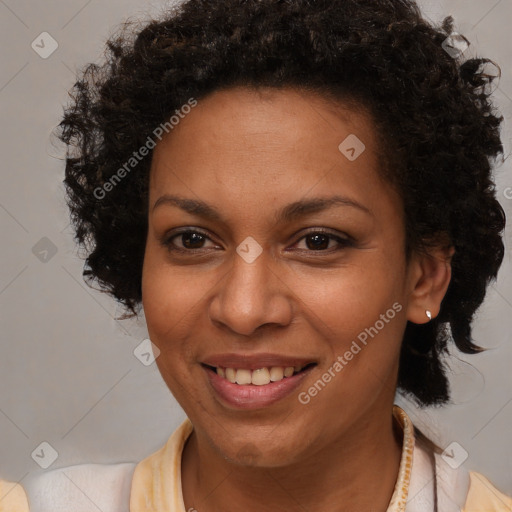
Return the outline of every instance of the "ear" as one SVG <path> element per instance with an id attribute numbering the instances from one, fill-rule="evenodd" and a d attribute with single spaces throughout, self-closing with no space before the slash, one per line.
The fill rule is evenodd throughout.
<path id="1" fill-rule="evenodd" d="M 448 288 L 451 278 L 451 260 L 455 250 L 452 246 L 448 247 L 436 247 L 428 250 L 428 254 L 422 253 L 414 253 L 411 259 L 409 267 L 409 288 L 410 292 L 407 310 L 407 319 L 412 322 L 418 324 L 422 324 L 431 321 L 427 316 L 426 311 L 430 311 L 432 318 L 438 316 L 442 301 Z"/>

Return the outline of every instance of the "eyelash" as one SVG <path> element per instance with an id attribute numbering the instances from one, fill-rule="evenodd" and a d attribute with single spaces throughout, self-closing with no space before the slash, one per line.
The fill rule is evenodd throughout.
<path id="1" fill-rule="evenodd" d="M 345 238 L 334 234 L 326 229 L 317 228 L 306 233 L 296 241 L 294 245 L 311 235 L 322 235 L 326 236 L 330 239 L 335 240 L 339 244 L 338 248 L 332 249 L 318 249 L 320 250 L 307 249 L 299 250 L 302 251 L 312 253 L 325 253 L 330 254 L 354 245 L 354 241 L 349 237 Z M 176 252 L 193 254 L 198 251 L 201 251 L 205 248 L 192 249 L 180 248 L 173 245 L 172 240 L 186 234 L 198 234 L 207 239 L 213 242 L 207 234 L 198 229 L 183 229 L 183 230 L 172 234 L 172 236 L 163 237 L 161 241 L 162 245 L 167 248 L 169 252 Z"/>

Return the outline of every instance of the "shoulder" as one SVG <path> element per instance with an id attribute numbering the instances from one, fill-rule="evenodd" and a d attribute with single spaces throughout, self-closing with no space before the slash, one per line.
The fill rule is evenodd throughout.
<path id="1" fill-rule="evenodd" d="M 22 486 L 16 483 L 0 479 L 0 512 L 29 512 L 29 508 L 26 494 Z"/>
<path id="2" fill-rule="evenodd" d="M 466 512 L 512 512 L 512 498 L 500 492 L 486 477 L 479 473 L 465 469 L 463 465 L 456 468 L 452 467 L 454 463 L 449 457 L 435 454 L 438 483 L 438 490 L 439 502 L 442 510 Z"/>
<path id="3" fill-rule="evenodd" d="M 102 464 L 84 464 L 69 466 L 28 476 L 24 480 L 23 485 L 0 479 L 0 512 L 98 512 L 127 512 L 133 502 L 136 510 L 146 510 L 148 501 L 152 495 L 156 499 L 160 499 L 160 492 L 166 493 L 170 487 L 176 490 L 176 496 L 180 495 L 181 484 L 180 479 L 180 464 L 183 447 L 193 428 L 187 417 L 159 450 L 138 463 Z M 178 508 L 164 508 L 158 510 L 178 510 Z"/>
<path id="4" fill-rule="evenodd" d="M 464 465 L 460 465 L 447 454 L 436 453 L 417 442 L 415 446 L 406 512 L 423 512 L 427 510 L 435 510 L 436 501 L 438 510 L 444 512 L 512 512 L 512 498 L 502 493 L 484 476 L 477 472 L 467 470 Z"/>
<path id="5" fill-rule="evenodd" d="M 484 476 L 477 472 L 470 472 L 470 485 L 466 503 L 462 512 L 479 512 L 484 510 L 487 512 L 512 512 L 512 497 L 506 495 L 502 493 Z"/>
<path id="6" fill-rule="evenodd" d="M 6 506 L 0 500 L 0 512 L 70 512 L 95 512 L 99 510 L 106 512 L 124 512 L 129 509 L 129 501 L 132 476 L 136 463 L 122 463 L 120 464 L 83 464 L 71 466 L 40 473 L 30 479 L 22 488 L 18 484 L 15 496 L 11 498 L 7 497 Z"/>
<path id="7" fill-rule="evenodd" d="M 435 453 L 440 510 L 467 512 L 512 512 L 512 498 L 500 492 L 486 477 L 479 473 L 465 469 L 463 465 L 457 465 L 449 453 L 444 456 Z"/>
<path id="8" fill-rule="evenodd" d="M 193 425 L 187 417 L 182 423 L 172 434 L 165 444 L 157 451 L 138 463 L 133 476 L 131 499 L 132 510 L 162 510 L 184 511 L 182 495 L 181 474 L 181 460 L 184 446 L 193 430 Z"/>

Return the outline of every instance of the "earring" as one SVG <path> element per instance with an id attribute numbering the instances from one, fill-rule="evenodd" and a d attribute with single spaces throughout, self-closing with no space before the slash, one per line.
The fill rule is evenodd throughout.
<path id="1" fill-rule="evenodd" d="M 425 312 L 427 317 L 428 317 L 429 320 L 433 319 L 432 318 L 432 314 L 430 310 L 426 310 Z"/>

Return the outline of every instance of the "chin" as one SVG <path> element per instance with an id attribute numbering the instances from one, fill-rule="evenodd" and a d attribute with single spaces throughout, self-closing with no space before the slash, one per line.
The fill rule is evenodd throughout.
<path id="1" fill-rule="evenodd" d="M 298 454 L 291 446 L 282 446 L 284 445 L 274 446 L 270 445 L 267 439 L 258 440 L 234 443 L 232 442 L 227 446 L 221 446 L 217 445 L 216 447 L 225 459 L 234 464 L 247 467 L 256 468 L 273 468 L 286 466 L 295 462 Z"/>

